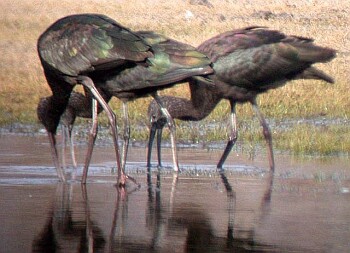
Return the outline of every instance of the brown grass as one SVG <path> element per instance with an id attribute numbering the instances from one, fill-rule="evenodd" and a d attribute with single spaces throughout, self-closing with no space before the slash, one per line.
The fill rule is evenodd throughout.
<path id="1" fill-rule="evenodd" d="M 137 0 L 132 1 L 114 0 L 95 1 L 91 0 L 70 1 L 36 0 L 0 0 L 0 51 L 2 57 L 0 63 L 0 125 L 15 122 L 36 122 L 35 110 L 39 98 L 51 94 L 43 74 L 36 51 L 36 41 L 39 35 L 53 22 L 59 18 L 70 14 L 92 12 L 103 13 L 113 18 L 122 24 L 134 30 L 146 30 L 151 29 L 196 46 L 206 39 L 219 33 L 232 29 L 253 25 L 267 26 L 275 29 L 279 29 L 286 33 L 314 38 L 317 44 L 334 48 L 338 50 L 338 57 L 330 63 L 318 66 L 336 78 L 336 84 L 328 85 L 313 81 L 297 81 L 261 96 L 260 101 L 262 108 L 266 116 L 279 118 L 288 117 L 310 117 L 321 115 L 328 117 L 350 117 L 349 80 L 349 57 L 350 41 L 348 28 L 350 23 L 350 1 L 305 1 L 301 0 L 291 1 L 260 1 L 256 0 L 234 1 L 211 0 L 213 8 L 200 5 L 192 5 L 187 1 Z M 145 121 L 145 114 L 146 108 L 143 103 L 137 101 L 130 104 L 130 113 L 133 121 Z M 228 112 L 227 103 L 221 103 L 211 116 L 209 120 L 222 120 L 224 114 Z M 247 105 L 239 108 L 238 113 L 240 118 L 251 117 L 251 110 Z M 183 88 L 176 87 L 170 91 L 180 96 L 188 96 L 187 92 L 183 92 Z M 121 103 L 115 98 L 112 103 L 113 109 L 118 109 Z M 193 14 L 193 18 L 186 18 L 185 12 L 190 10 Z"/>

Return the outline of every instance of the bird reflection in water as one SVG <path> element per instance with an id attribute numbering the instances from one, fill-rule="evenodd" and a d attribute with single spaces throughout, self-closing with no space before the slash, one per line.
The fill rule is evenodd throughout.
<path id="1" fill-rule="evenodd" d="M 33 242 L 32 247 L 32 252 L 35 253 L 66 252 L 104 252 L 106 241 L 100 228 L 91 220 L 89 200 L 88 200 L 86 188 L 82 186 L 82 193 L 84 201 L 84 216 L 85 220 L 74 221 L 72 217 L 72 210 L 73 184 L 67 184 L 59 183 L 57 187 L 55 199 L 53 206 L 46 223 L 42 231 Z"/>
<path id="2" fill-rule="evenodd" d="M 114 210 L 110 209 L 112 218 L 110 225 L 98 227 L 101 221 L 91 219 L 94 201 L 89 201 L 87 188 L 94 185 L 87 185 L 82 187 L 83 205 L 84 212 L 73 214 L 72 203 L 72 188 L 75 184 L 58 184 L 54 205 L 45 225 L 41 232 L 32 243 L 32 252 L 161 252 L 265 252 L 278 251 L 274 246 L 266 245 L 256 241 L 254 227 L 247 229 L 239 229 L 239 221 L 235 220 L 236 206 L 236 194 L 223 170 L 219 172 L 220 180 L 223 184 L 227 195 L 227 230 L 226 235 L 218 235 L 205 205 L 199 205 L 195 202 L 182 201 L 180 193 L 176 194 L 179 184 L 177 173 L 173 173 L 169 189 L 169 183 L 161 180 L 170 180 L 162 174 L 160 168 L 152 174 L 148 173 L 147 178 L 146 200 L 139 210 L 129 209 L 130 205 L 134 207 L 134 192 L 140 195 L 145 188 L 134 188 L 126 192 L 117 187 L 111 192 L 115 194 Z M 261 220 L 269 211 L 269 200 L 263 198 L 261 204 Z M 142 212 L 146 213 L 144 222 L 135 222 L 135 217 L 142 217 Z M 145 230 L 142 234 L 130 232 L 135 230 L 135 225 L 140 227 L 140 231 Z M 217 215 L 222 215 L 222 210 L 218 210 Z M 79 214 L 83 214 L 82 218 L 77 218 Z"/>
<path id="3" fill-rule="evenodd" d="M 178 212 L 174 215 L 173 220 L 178 223 L 186 227 L 187 233 L 186 252 L 272 252 L 278 252 L 273 246 L 265 245 L 257 242 L 254 236 L 254 228 L 249 231 L 234 230 L 235 218 L 236 194 L 228 180 L 223 169 L 218 170 L 221 180 L 225 188 L 227 196 L 228 225 L 227 230 L 227 237 L 220 237 L 215 235 L 214 231 L 206 212 L 202 209 L 189 206 L 185 208 L 180 208 Z M 261 204 L 262 210 L 270 210 L 266 207 L 269 206 L 269 200 L 264 197 Z M 267 214 L 263 212 L 261 218 L 262 218 Z"/>
<path id="4" fill-rule="evenodd" d="M 254 237 L 254 228 L 250 231 L 242 231 L 234 229 L 235 219 L 234 221 L 235 212 L 236 194 L 229 182 L 223 170 L 220 171 L 220 178 L 225 188 L 227 195 L 227 210 L 228 214 L 227 233 L 225 237 L 217 236 L 208 216 L 205 207 L 201 207 L 193 203 L 184 203 L 177 206 L 175 194 L 177 187 L 177 173 L 173 173 L 172 186 L 170 192 L 169 199 L 163 200 L 164 194 L 161 187 L 161 178 L 160 169 L 158 169 L 156 177 L 155 186 L 152 180 L 152 174 L 148 173 L 147 180 L 148 185 L 147 192 L 148 200 L 146 208 L 146 220 L 145 224 L 151 236 L 151 240 L 141 240 L 132 236 L 115 235 L 114 240 L 110 236 L 110 240 L 115 242 L 110 252 L 217 252 L 277 252 L 278 250 L 273 246 L 258 243 Z M 123 213 L 127 207 L 127 202 L 117 201 L 114 226 L 124 227 L 127 222 Z M 260 218 L 264 217 L 269 209 L 269 199 L 263 198 L 261 205 L 263 211 Z M 116 221 L 122 217 L 121 224 Z M 118 205 L 123 205 L 121 211 Z M 121 217 L 118 213 L 122 212 Z"/>

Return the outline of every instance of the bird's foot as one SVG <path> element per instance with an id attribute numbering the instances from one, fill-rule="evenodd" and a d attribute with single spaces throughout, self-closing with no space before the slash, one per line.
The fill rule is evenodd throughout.
<path id="1" fill-rule="evenodd" d="M 220 174 L 225 173 L 225 171 L 222 166 L 217 166 L 216 171 Z"/>
<path id="2" fill-rule="evenodd" d="M 173 171 L 176 173 L 180 173 L 181 171 L 181 170 L 177 164 L 175 167 L 174 165 Z"/>
<path id="3" fill-rule="evenodd" d="M 141 185 L 138 183 L 137 182 L 134 178 L 128 175 L 122 174 L 120 179 L 118 179 L 117 187 L 118 186 L 120 188 L 125 188 L 127 185 L 127 181 L 129 180 L 133 182 L 137 187 L 138 188 L 140 188 Z"/>
<path id="4" fill-rule="evenodd" d="M 77 177 L 77 168 L 73 168 L 73 170 L 65 175 L 69 176 L 68 177 L 67 181 L 70 183 L 74 183 L 78 182 Z"/>

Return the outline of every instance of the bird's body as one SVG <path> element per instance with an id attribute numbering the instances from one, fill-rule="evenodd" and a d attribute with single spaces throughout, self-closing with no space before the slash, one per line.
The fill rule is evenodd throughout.
<path id="1" fill-rule="evenodd" d="M 207 116 L 211 111 L 216 105 L 218 100 L 223 99 L 229 100 L 231 105 L 231 131 L 226 149 L 216 167 L 221 170 L 224 163 L 237 138 L 235 106 L 238 103 L 251 103 L 263 128 L 263 133 L 268 144 L 270 168 L 274 172 L 274 163 L 271 134 L 267 124 L 256 103 L 256 97 L 260 94 L 283 85 L 289 80 L 298 79 L 317 79 L 332 83 L 333 79 L 321 71 L 312 66 L 315 62 L 328 62 L 335 57 L 335 50 L 315 45 L 311 39 L 294 36 L 288 36 L 278 31 L 255 27 L 249 27 L 244 29 L 230 31 L 216 36 L 204 42 L 197 48 L 199 52 L 207 55 L 213 63 L 214 73 L 205 77 L 194 77 L 190 83 L 191 99 L 186 102 L 187 110 L 177 109 L 174 105 L 183 100 L 182 98 L 162 98 L 167 105 L 170 113 L 175 118 L 193 120 L 190 115 L 197 115 L 202 111 L 201 104 L 205 108 L 201 118 Z M 149 115 L 152 125 L 156 123 L 162 116 L 157 112 L 156 105 L 152 103 L 149 109 Z M 153 140 L 155 133 L 151 132 L 148 152 L 148 165 L 150 165 L 151 151 Z M 158 124 L 158 129 L 162 128 L 162 124 Z M 205 98 L 210 94 L 208 102 Z"/>
<path id="2" fill-rule="evenodd" d="M 157 100 L 156 91 L 170 86 L 180 82 L 194 75 L 203 75 L 212 73 L 211 62 L 206 56 L 200 53 L 193 47 L 183 43 L 170 39 L 158 34 L 151 32 L 142 31 L 134 33 L 152 49 L 152 55 L 147 57 L 144 62 L 126 62 L 122 67 L 117 66 L 107 70 L 96 69 L 87 75 L 95 84 L 99 93 L 103 100 L 115 96 L 122 99 L 124 105 L 128 101 L 151 94 Z M 87 159 L 90 159 L 93 145 L 96 134 L 97 122 L 97 116 L 93 122 L 92 132 L 95 134 L 90 138 Z M 77 101 L 72 104 L 78 106 L 91 105 L 91 101 Z M 168 117 L 167 119 L 173 131 L 175 130 L 173 126 L 172 119 Z M 93 117 L 95 111 L 97 115 L 97 109 L 95 105 L 90 111 Z M 91 100 L 92 96 L 80 97 L 83 100 Z M 71 69 L 63 69 L 68 73 L 72 73 Z M 176 159 L 176 154 L 174 154 L 174 164 Z M 86 160 L 85 165 L 89 163 L 90 160 Z M 76 112 L 82 109 L 75 108 Z M 168 114 L 166 110 L 162 113 Z M 126 125 L 128 125 L 126 117 Z"/>
<path id="3" fill-rule="evenodd" d="M 129 100 L 148 95 L 155 87 L 158 90 L 180 82 L 192 76 L 201 75 L 212 72 L 209 59 L 203 54 L 198 52 L 195 48 L 187 44 L 174 40 L 168 38 L 162 35 L 149 31 L 138 31 L 137 34 L 152 47 L 153 56 L 147 58 L 146 64 L 139 64 L 126 68 L 118 73 L 118 75 L 108 74 L 105 77 L 105 84 L 102 90 L 120 98 L 125 98 Z"/>
<path id="4" fill-rule="evenodd" d="M 333 49 L 316 46 L 311 39 L 294 36 L 287 36 L 278 31 L 257 28 L 253 27 L 220 34 L 210 39 L 201 44 L 198 48 L 199 51 L 205 54 L 212 60 L 215 71 L 215 75 L 208 76 L 213 81 L 222 94 L 223 98 L 243 103 L 254 99 L 259 94 L 267 91 L 271 89 L 280 87 L 290 80 L 304 78 L 322 79 L 328 82 L 334 82 L 331 78 L 311 66 L 314 63 L 328 61 L 334 57 L 335 53 Z"/>

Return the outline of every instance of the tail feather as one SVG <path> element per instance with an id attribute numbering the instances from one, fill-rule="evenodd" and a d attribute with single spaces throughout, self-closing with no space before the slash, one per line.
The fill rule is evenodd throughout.
<path id="1" fill-rule="evenodd" d="M 164 74 L 159 76 L 156 80 L 152 80 L 151 84 L 149 85 L 154 86 L 166 85 L 170 83 L 176 83 L 180 81 L 184 80 L 193 76 L 211 74 L 213 71 L 211 67 L 209 66 L 204 66 L 204 67 L 189 69 L 179 69 L 165 73 Z"/>
<path id="2" fill-rule="evenodd" d="M 298 56 L 299 59 L 305 62 L 315 63 L 318 62 L 328 62 L 333 59 L 336 55 L 336 51 L 333 49 L 324 47 L 320 47 L 310 43 L 306 43 L 301 45 L 300 44 L 297 46 Z"/>
<path id="3" fill-rule="evenodd" d="M 305 70 L 300 74 L 296 77 L 302 79 L 313 79 L 322 80 L 329 83 L 334 83 L 334 79 L 333 78 L 322 71 L 314 67 L 309 67 L 309 68 Z"/>

